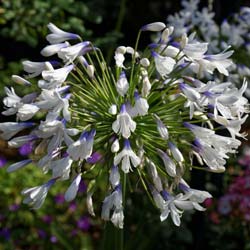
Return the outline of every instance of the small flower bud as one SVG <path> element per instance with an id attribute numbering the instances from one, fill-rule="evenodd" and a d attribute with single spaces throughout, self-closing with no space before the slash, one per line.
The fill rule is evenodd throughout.
<path id="1" fill-rule="evenodd" d="M 119 144 L 119 140 L 117 138 L 112 144 L 111 148 L 111 152 L 113 153 L 118 152 L 120 148 Z"/>
<path id="2" fill-rule="evenodd" d="M 140 64 L 144 67 L 148 67 L 150 65 L 150 61 L 146 58 L 142 58 L 140 61 Z"/>
<path id="3" fill-rule="evenodd" d="M 114 103 L 113 106 L 112 104 L 108 111 L 110 114 L 115 115 L 117 114 L 117 107 Z"/>
<path id="4" fill-rule="evenodd" d="M 165 27 L 166 29 L 166 25 L 164 23 L 160 22 L 154 22 L 143 26 L 142 28 L 141 26 L 141 31 L 150 31 L 157 32 L 162 31 Z"/>
<path id="5" fill-rule="evenodd" d="M 16 83 L 18 84 L 30 86 L 32 84 L 30 82 L 23 78 L 17 75 L 12 75 L 12 80 Z"/>
<path id="6" fill-rule="evenodd" d="M 87 73 L 90 78 L 93 78 L 94 77 L 94 73 L 95 69 L 93 65 L 88 65 L 87 68 Z"/>

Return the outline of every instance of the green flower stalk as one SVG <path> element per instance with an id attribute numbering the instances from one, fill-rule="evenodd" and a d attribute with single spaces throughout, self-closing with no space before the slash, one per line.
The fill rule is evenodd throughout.
<path id="1" fill-rule="evenodd" d="M 78 35 L 62 31 L 53 24 L 48 25 L 51 33 L 46 37 L 52 45 L 46 46 L 41 53 L 45 56 L 58 55 L 61 61 L 32 62 L 28 61 L 23 62 L 24 70 L 29 74 L 15 82 L 28 86 L 25 78 L 37 78 L 38 91 L 22 97 L 17 96 L 13 88 L 5 88 L 7 96 L 3 101 L 6 109 L 2 114 L 9 115 L 16 114 L 17 122 L 0 123 L 1 137 L 9 141 L 9 145 L 17 148 L 27 143 L 32 143 L 33 150 L 28 159 L 9 166 L 8 171 L 12 172 L 24 167 L 32 161 L 36 165 L 45 173 L 52 176 L 48 182 L 40 186 L 24 190 L 25 202 L 36 208 L 41 207 L 49 190 L 57 181 L 72 180 L 64 196 L 67 201 L 73 200 L 76 196 L 81 179 L 88 180 L 87 207 L 91 215 L 95 215 L 93 204 L 96 190 L 105 188 L 107 193 L 103 197 L 101 217 L 118 227 L 123 228 L 126 182 L 128 177 L 132 186 L 140 179 L 149 198 L 161 212 L 160 219 L 164 220 L 170 215 L 175 225 L 179 226 L 183 211 L 193 209 L 204 210 L 200 203 L 211 196 L 208 192 L 192 189 L 183 178 L 192 167 L 214 172 L 223 172 L 230 153 L 235 153 L 241 142 L 235 137 L 244 137 L 240 130 L 247 117 L 248 107 L 247 99 L 243 96 L 247 82 L 243 83 L 241 89 L 237 89 L 228 82 L 217 83 L 211 80 L 205 84 L 200 77 L 205 73 L 210 74 L 212 79 L 217 69 L 219 73 L 228 74 L 227 68 L 231 65 L 230 55 L 234 52 L 230 51 L 214 55 L 206 55 L 208 44 L 197 41 L 194 36 L 183 35 L 177 43 L 170 43 L 173 29 L 160 22 L 143 25 L 138 34 L 135 48 L 123 46 L 117 48 L 114 55 L 115 66 L 108 66 L 100 49 L 95 47 L 90 41 L 82 41 Z M 151 44 L 143 50 L 139 49 L 139 38 L 145 31 L 160 32 L 160 42 Z M 230 138 L 216 134 L 218 125 L 230 132 Z M 30 128 L 30 135 L 18 136 L 18 132 L 26 128 Z M 194 166 L 191 160 L 195 157 L 202 166 Z"/>

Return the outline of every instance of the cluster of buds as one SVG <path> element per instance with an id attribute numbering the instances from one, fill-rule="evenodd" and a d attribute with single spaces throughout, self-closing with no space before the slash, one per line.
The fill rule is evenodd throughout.
<path id="1" fill-rule="evenodd" d="M 65 194 L 65 200 L 70 201 L 76 197 L 81 179 L 89 182 L 87 194 L 87 207 L 91 215 L 95 215 L 93 205 L 94 191 L 106 189 L 103 201 L 101 216 L 105 220 L 109 220 L 119 228 L 123 227 L 126 181 L 137 183 L 139 179 L 151 199 L 161 212 L 160 219 L 164 220 L 170 215 L 175 225 L 179 226 L 183 211 L 192 209 L 205 210 L 200 204 L 211 196 L 208 192 L 192 189 L 184 179 L 193 167 L 213 172 L 221 172 L 225 170 L 225 165 L 230 153 L 235 153 L 241 142 L 236 138 L 246 136 L 240 133 L 241 126 L 247 118 L 248 100 L 243 96 L 247 83 L 243 82 L 242 87 L 237 89 L 228 82 L 217 83 L 212 80 L 215 73 L 227 75 L 231 62 L 230 57 L 233 51 L 226 51 L 213 55 L 207 55 L 208 44 L 197 41 L 193 35 L 183 34 L 178 42 L 172 42 L 173 27 L 167 27 L 164 23 L 156 22 L 142 27 L 139 31 L 135 47 L 119 46 L 115 52 L 115 67 L 108 66 L 100 49 L 87 40 L 83 42 L 78 35 L 63 31 L 52 24 L 47 25 L 51 32 L 46 39 L 51 43 L 40 52 L 46 57 L 57 55 L 62 61 L 31 62 L 23 61 L 24 70 L 28 73 L 25 77 L 13 76 L 14 82 L 28 86 L 37 83 L 37 91 L 19 98 L 13 88 L 5 88 L 7 96 L 3 101 L 6 108 L 4 115 L 16 115 L 17 121 L 0 123 L 1 138 L 9 141 L 9 146 L 18 148 L 29 142 L 33 149 L 25 160 L 10 165 L 7 170 L 11 173 L 31 163 L 40 168 L 45 174 L 49 173 L 53 176 L 43 185 L 27 189 L 22 192 L 25 197 L 24 201 L 37 209 L 41 207 L 49 190 L 56 182 L 72 180 Z M 138 49 L 140 37 L 145 31 L 160 32 L 160 41 L 151 44 L 142 51 Z M 228 130 L 230 136 L 217 135 L 218 126 L 222 130 Z M 202 78 L 204 73 L 212 75 L 210 82 L 204 82 Z M 29 134 L 18 136 L 18 132 L 28 128 Z M 199 161 L 199 167 L 192 163 L 194 157 Z M 76 39 L 79 43 L 73 44 Z"/>

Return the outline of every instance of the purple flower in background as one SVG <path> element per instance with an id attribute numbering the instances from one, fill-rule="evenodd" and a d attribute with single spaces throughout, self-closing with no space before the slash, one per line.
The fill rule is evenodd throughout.
<path id="1" fill-rule="evenodd" d="M 97 163 L 102 157 L 102 155 L 98 152 L 94 152 L 87 160 L 88 163 L 93 164 Z"/>
<path id="2" fill-rule="evenodd" d="M 82 217 L 77 221 L 77 227 L 83 231 L 88 231 L 91 225 L 90 226 L 90 221 L 88 217 L 86 216 Z"/>
<path id="3" fill-rule="evenodd" d="M 20 204 L 12 204 L 9 206 L 9 210 L 13 212 L 18 210 L 20 206 Z"/>
<path id="4" fill-rule="evenodd" d="M 6 228 L 2 228 L 1 230 L 0 228 L 0 237 L 2 237 L 6 239 L 7 240 L 9 240 L 11 235 L 10 229 Z"/>
<path id="5" fill-rule="evenodd" d="M 56 195 L 54 199 L 56 204 L 63 204 L 65 202 L 64 195 L 63 194 L 60 194 Z"/>
<path id="6" fill-rule="evenodd" d="M 53 221 L 53 217 L 49 215 L 45 215 L 42 217 L 42 221 L 48 224 L 49 224 Z"/>
<path id="7" fill-rule="evenodd" d="M 226 196 L 221 197 L 219 201 L 219 203 L 218 210 L 220 214 L 225 215 L 229 214 L 231 212 L 232 208 L 230 202 L 230 196 L 226 195 Z"/>
<path id="8" fill-rule="evenodd" d="M 38 229 L 37 232 L 39 238 L 43 239 L 47 238 L 45 237 L 47 236 L 45 231 L 41 229 Z"/>
<path id="9" fill-rule="evenodd" d="M 4 156 L 0 155 L 0 168 L 3 167 L 4 167 L 4 166 L 7 162 L 7 160 Z"/>
<path id="10" fill-rule="evenodd" d="M 56 237 L 57 236 L 52 235 L 50 238 L 50 240 L 52 243 L 56 243 L 58 241 Z"/>
<path id="11" fill-rule="evenodd" d="M 33 148 L 33 146 L 32 142 L 30 142 L 23 144 L 18 150 L 20 155 L 24 156 L 28 155 L 32 152 Z"/>
<path id="12" fill-rule="evenodd" d="M 75 212 L 77 207 L 75 202 L 74 201 L 70 203 L 69 208 L 68 208 L 70 212 Z"/>

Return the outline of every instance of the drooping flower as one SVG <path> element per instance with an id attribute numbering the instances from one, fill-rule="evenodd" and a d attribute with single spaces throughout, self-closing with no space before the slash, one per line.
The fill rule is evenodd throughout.
<path id="1" fill-rule="evenodd" d="M 121 134 L 124 138 L 128 139 L 130 136 L 132 131 L 133 132 L 134 132 L 136 128 L 136 122 L 134 122 L 128 113 L 127 113 L 125 104 L 122 104 L 120 112 L 117 116 L 117 117 L 116 121 L 113 122 L 112 127 L 113 131 L 118 134 Z"/>
<path id="2" fill-rule="evenodd" d="M 122 162 L 121 164 L 122 170 L 125 172 L 123 173 L 127 173 L 132 170 L 131 164 L 131 162 L 133 166 L 136 167 L 140 164 L 141 161 L 139 157 L 132 151 L 129 140 L 126 139 L 124 142 L 124 146 L 123 150 L 114 157 L 114 165 L 118 165 L 121 161 Z"/>

